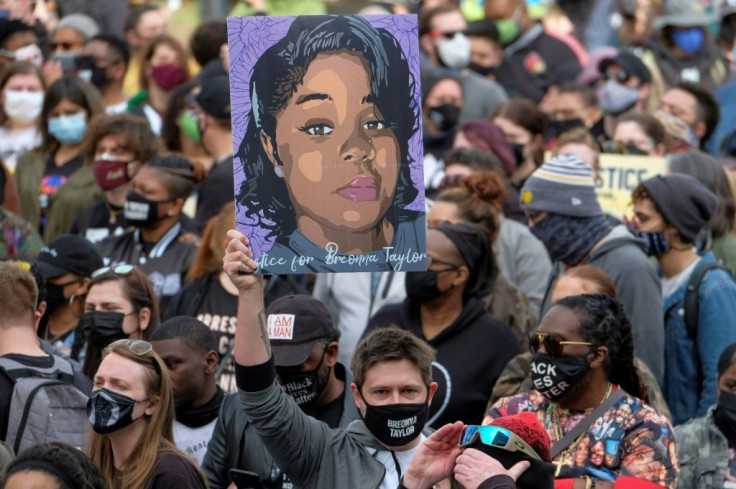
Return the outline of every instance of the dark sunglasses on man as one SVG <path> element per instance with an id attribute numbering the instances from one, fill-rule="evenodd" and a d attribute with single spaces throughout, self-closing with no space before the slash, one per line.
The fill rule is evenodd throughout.
<path id="1" fill-rule="evenodd" d="M 566 345 L 576 345 L 593 346 L 593 344 L 589 342 L 566 341 L 561 335 L 536 332 L 531 334 L 529 340 L 530 350 L 532 354 L 537 353 L 541 346 L 544 346 L 545 351 L 548 355 L 553 357 L 558 356 L 562 356 L 564 347 Z"/>

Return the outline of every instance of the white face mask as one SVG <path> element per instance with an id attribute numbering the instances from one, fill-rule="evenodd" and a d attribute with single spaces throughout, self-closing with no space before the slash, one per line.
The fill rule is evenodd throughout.
<path id="1" fill-rule="evenodd" d="M 41 112 L 44 99 L 44 92 L 19 91 L 7 89 L 4 92 L 5 101 L 3 107 L 6 114 L 9 118 L 25 123 L 31 122 L 37 119 Z"/>
<path id="2" fill-rule="evenodd" d="M 38 45 L 33 44 L 17 49 L 14 53 L 15 57 L 15 61 L 26 61 L 38 67 L 42 65 L 44 60 L 42 52 Z"/>
<path id="3" fill-rule="evenodd" d="M 462 33 L 457 32 L 451 39 L 442 38 L 437 43 L 438 56 L 447 67 L 453 69 L 460 69 L 465 67 L 469 64 L 471 51 L 470 42 L 468 38 Z"/>

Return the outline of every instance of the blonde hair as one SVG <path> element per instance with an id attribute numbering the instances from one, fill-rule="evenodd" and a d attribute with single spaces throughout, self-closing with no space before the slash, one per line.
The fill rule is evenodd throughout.
<path id="1" fill-rule="evenodd" d="M 110 488 L 118 488 L 123 489 L 148 487 L 159 457 L 165 453 L 178 453 L 185 457 L 174 444 L 173 435 L 174 404 L 171 383 L 167 369 L 160 357 L 153 350 L 141 355 L 136 354 L 127 345 L 120 343 L 114 343 L 103 349 L 102 360 L 113 352 L 144 367 L 146 388 L 148 399 L 157 403 L 157 409 L 145 419 L 149 426 L 144 432 L 136 448 L 125 461 L 123 470 L 117 471 L 112 463 L 114 459 L 109 435 L 91 431 L 87 445 L 87 454 L 101 470 Z"/>
<path id="2" fill-rule="evenodd" d="M 30 272 L 22 268 L 20 264 L 10 261 L 0 262 L 0 298 L 0 324 L 13 324 L 22 321 L 33 321 L 35 317 L 36 304 L 38 295 L 38 291 L 36 283 Z"/>
<path id="3" fill-rule="evenodd" d="M 234 228 L 235 224 L 235 206 L 234 202 L 229 202 L 223 206 L 219 213 L 208 221 L 203 234 L 201 245 L 187 275 L 187 281 L 191 281 L 209 274 L 219 273 L 222 269 L 222 264 L 225 253 L 223 244 L 226 242 L 226 235 L 227 231 Z"/>

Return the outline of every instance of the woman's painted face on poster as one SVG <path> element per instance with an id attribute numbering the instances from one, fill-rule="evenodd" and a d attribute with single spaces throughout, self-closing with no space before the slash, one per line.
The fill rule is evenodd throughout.
<path id="1" fill-rule="evenodd" d="M 273 164 L 280 168 L 298 219 L 315 221 L 326 227 L 342 231 L 350 230 L 363 231 L 370 229 L 386 214 L 394 199 L 401 158 L 398 142 L 388 121 L 384 120 L 371 94 L 369 65 L 362 55 L 345 51 L 318 55 L 309 65 L 301 83 L 277 118 L 275 138 L 271 138 L 262 133 L 263 148 Z"/>

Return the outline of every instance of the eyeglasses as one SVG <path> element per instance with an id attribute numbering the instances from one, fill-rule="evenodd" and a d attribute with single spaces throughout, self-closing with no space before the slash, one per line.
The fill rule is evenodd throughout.
<path id="1" fill-rule="evenodd" d="M 505 428 L 494 426 L 481 426 L 472 425 L 464 427 L 460 441 L 460 448 L 464 448 L 472 444 L 479 439 L 483 444 L 500 448 L 512 452 L 521 452 L 537 460 L 542 460 L 534 449 L 527 444 L 522 438 Z"/>
<path id="2" fill-rule="evenodd" d="M 607 80 L 612 80 L 617 81 L 620 83 L 624 83 L 629 80 L 630 76 L 628 72 L 623 71 L 607 70 L 604 77 Z"/>
<path id="3" fill-rule="evenodd" d="M 432 32 L 432 36 L 435 37 L 444 37 L 444 38 L 449 40 L 454 38 L 457 34 L 464 34 L 464 32 L 462 31 L 449 31 L 445 32 L 438 30 L 433 30 Z"/>
<path id="4" fill-rule="evenodd" d="M 434 264 L 439 264 L 448 266 L 449 268 L 441 270 L 435 270 L 438 272 L 443 272 L 448 271 L 455 270 L 459 269 L 462 265 L 455 264 L 438 259 L 431 256 L 427 255 L 427 266 L 429 270 Z"/>
<path id="5" fill-rule="evenodd" d="M 593 344 L 589 342 L 584 342 L 566 341 L 560 336 L 555 334 L 541 333 L 537 332 L 530 335 L 529 341 L 531 353 L 536 353 L 539 349 L 541 345 L 543 345 L 547 354 L 551 356 L 561 356 L 565 345 L 577 345 L 592 346 Z"/>
<path id="6" fill-rule="evenodd" d="M 96 270 L 91 274 L 91 278 L 96 278 L 103 275 L 111 272 L 117 275 L 128 275 L 136 268 L 131 265 L 120 265 L 115 267 L 111 267 L 107 266 Z"/>
<path id="7" fill-rule="evenodd" d="M 153 346 L 150 342 L 143 340 L 120 339 L 111 343 L 108 348 L 118 347 L 121 346 L 126 348 L 137 356 L 141 356 L 145 355 L 153 350 Z"/>

